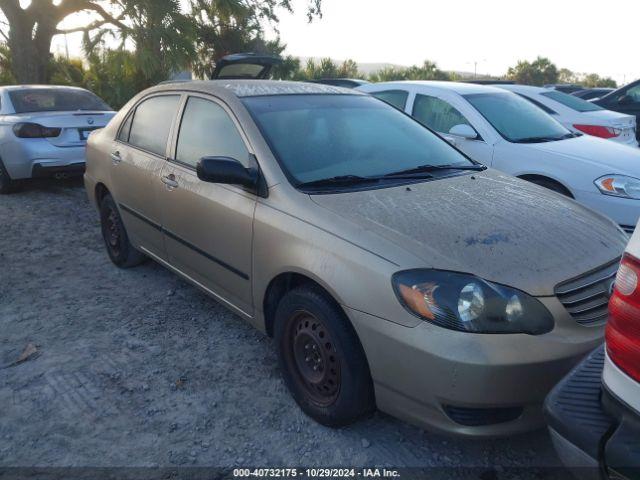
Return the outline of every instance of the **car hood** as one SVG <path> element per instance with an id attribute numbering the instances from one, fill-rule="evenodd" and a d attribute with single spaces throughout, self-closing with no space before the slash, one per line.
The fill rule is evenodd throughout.
<path id="1" fill-rule="evenodd" d="M 389 252 L 374 252 L 390 260 L 395 257 L 393 249 L 402 249 L 416 256 L 417 265 L 401 265 L 400 268 L 433 268 L 472 273 L 485 279 L 517 288 L 537 296 L 552 296 L 556 285 L 602 265 L 620 256 L 628 238 L 613 222 L 567 198 L 537 186 L 492 170 L 474 175 L 465 175 L 407 186 L 348 193 L 311 196 L 313 202 L 356 224 L 357 237 L 348 240 L 369 248 L 365 232 L 386 238 Z"/>
<path id="2" fill-rule="evenodd" d="M 568 160 L 586 162 L 596 166 L 606 167 L 607 171 L 603 171 L 602 174 L 613 173 L 627 174 L 633 176 L 640 177 L 640 149 L 595 137 L 587 135 L 560 141 L 520 145 L 524 148 L 538 152 L 542 152 L 564 158 Z"/>

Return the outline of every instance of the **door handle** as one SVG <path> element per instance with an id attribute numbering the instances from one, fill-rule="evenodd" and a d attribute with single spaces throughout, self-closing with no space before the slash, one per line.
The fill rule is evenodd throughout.
<path id="1" fill-rule="evenodd" d="M 115 165 L 119 164 L 122 160 L 121 156 L 119 151 L 115 151 L 110 154 L 110 156 L 114 165 Z"/>
<path id="2" fill-rule="evenodd" d="M 178 187 L 178 183 L 175 178 L 175 174 L 168 174 L 170 175 L 163 176 L 162 175 L 161 180 L 167 187 L 167 189 L 172 190 Z"/>

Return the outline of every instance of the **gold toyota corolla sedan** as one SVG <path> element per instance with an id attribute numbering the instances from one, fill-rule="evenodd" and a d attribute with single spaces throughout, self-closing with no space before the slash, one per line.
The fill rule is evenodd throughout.
<path id="1" fill-rule="evenodd" d="M 549 389 L 602 340 L 608 294 L 627 237 L 613 222 L 556 193 L 487 168 L 475 162 L 405 114 L 379 100 L 354 91 L 324 85 L 256 80 L 216 80 L 160 85 L 140 93 L 125 106 L 107 127 L 89 136 L 85 181 L 88 195 L 99 210 L 106 247 L 111 260 L 119 267 L 132 267 L 149 257 L 192 283 L 275 339 L 280 367 L 289 390 L 304 412 L 322 424 L 340 427 L 372 412 L 375 408 L 424 427 L 469 436 L 500 436 L 532 429 L 542 424 L 541 405 Z"/>

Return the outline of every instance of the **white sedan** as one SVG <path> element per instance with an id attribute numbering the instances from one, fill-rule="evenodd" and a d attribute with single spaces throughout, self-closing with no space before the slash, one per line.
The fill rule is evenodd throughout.
<path id="1" fill-rule="evenodd" d="M 358 87 L 359 91 L 367 92 L 403 110 L 432 130 L 439 133 L 448 141 L 472 158 L 487 165 L 569 196 L 614 220 L 627 232 L 632 232 L 640 216 L 640 150 L 591 136 L 573 133 L 539 108 L 516 94 L 495 87 L 451 82 L 412 81 L 379 83 Z"/>
<path id="2" fill-rule="evenodd" d="M 555 90 L 533 86 L 519 85 L 495 85 L 501 88 L 516 93 L 538 106 L 551 115 L 571 131 L 584 133 L 631 146 L 638 147 L 636 135 L 636 117 L 634 116 L 608 110 L 595 104 L 565 93 Z"/>
<path id="3" fill-rule="evenodd" d="M 15 190 L 17 181 L 37 177 L 50 177 L 61 178 L 73 175 L 82 175 L 85 168 L 85 149 L 87 138 L 92 131 L 105 126 L 116 113 L 103 100 L 91 92 L 80 88 L 61 86 L 28 86 L 0 86 L 0 194 L 9 193 Z"/>

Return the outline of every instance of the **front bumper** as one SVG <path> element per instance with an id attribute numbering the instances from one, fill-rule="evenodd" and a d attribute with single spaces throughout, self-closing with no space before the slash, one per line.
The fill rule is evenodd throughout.
<path id="1" fill-rule="evenodd" d="M 508 335 L 481 335 L 451 331 L 423 322 L 411 328 L 351 309 L 346 310 L 358 334 L 366 354 L 374 382 L 376 401 L 379 409 L 396 417 L 425 428 L 447 433 L 475 437 L 505 436 L 527 431 L 543 426 L 542 404 L 550 389 L 589 352 L 602 343 L 603 327 L 582 327 L 572 320 L 557 299 L 550 297 L 540 299 L 556 318 L 556 328 L 548 334 L 537 336 L 520 334 Z"/>
<path id="2" fill-rule="evenodd" d="M 577 191 L 575 194 L 576 201 L 610 218 L 623 228 L 628 233 L 632 233 L 640 217 L 640 200 L 616 197 L 612 196 L 604 195 L 598 192 Z"/>
<path id="3" fill-rule="evenodd" d="M 601 379 L 605 360 L 604 347 L 600 347 L 591 354 L 553 389 L 545 403 L 545 414 L 553 443 L 562 461 L 578 478 L 597 479 L 640 479 L 640 417 L 629 409 L 602 387 Z"/>

